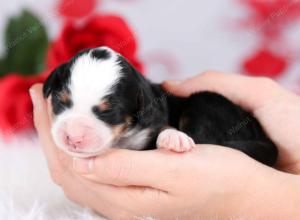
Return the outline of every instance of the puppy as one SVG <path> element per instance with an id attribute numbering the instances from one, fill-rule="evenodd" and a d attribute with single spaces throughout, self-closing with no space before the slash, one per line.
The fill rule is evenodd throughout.
<path id="1" fill-rule="evenodd" d="M 44 97 L 49 98 L 52 106 L 52 114 L 53 118 L 52 135 L 57 146 L 74 157 L 89 157 L 97 155 L 109 148 L 124 148 L 134 150 L 146 150 L 158 148 L 163 148 L 177 152 L 183 152 L 191 150 L 198 144 L 210 144 L 221 145 L 239 150 L 253 158 L 267 165 L 274 165 L 277 158 L 277 149 L 266 135 L 258 122 L 250 113 L 246 112 L 221 95 L 209 92 L 202 92 L 196 93 L 186 98 L 177 97 L 167 92 L 158 84 L 154 84 L 145 79 L 142 75 L 119 54 L 107 47 L 83 50 L 68 62 L 61 65 L 54 70 L 46 81 L 43 88 Z"/>

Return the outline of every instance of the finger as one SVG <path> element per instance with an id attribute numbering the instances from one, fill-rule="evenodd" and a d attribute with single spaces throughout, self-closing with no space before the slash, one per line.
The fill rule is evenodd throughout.
<path id="1" fill-rule="evenodd" d="M 98 198 L 92 201 L 87 201 L 90 207 L 94 209 L 103 214 L 111 219 L 133 219 L 133 217 L 138 218 L 136 217 L 151 213 L 152 215 L 155 214 L 155 204 L 159 201 L 160 206 L 166 205 L 170 198 L 169 194 L 165 192 L 155 189 L 151 188 L 139 187 L 121 187 L 109 185 L 101 184 L 89 181 L 83 178 L 82 177 L 81 183 L 85 185 L 87 189 L 91 190 L 93 195 L 94 195 Z M 109 208 L 100 207 L 99 202 L 104 204 Z"/>
<path id="2" fill-rule="evenodd" d="M 32 99 L 34 107 L 33 113 L 34 117 L 34 122 L 39 138 L 40 141 L 44 151 L 48 162 L 50 166 L 50 169 L 59 164 L 57 156 L 57 149 L 52 139 L 50 129 L 50 125 L 47 108 L 47 104 L 43 97 L 42 92 L 42 84 L 36 84 L 31 87 L 30 92 Z"/>
<path id="3" fill-rule="evenodd" d="M 99 156 L 95 158 L 85 159 L 74 158 L 73 163 L 73 169 L 78 173 L 88 178 L 97 182 L 107 184 L 119 186 L 148 186 L 163 190 L 166 190 L 172 181 L 174 181 L 173 176 L 169 174 L 174 172 L 178 167 L 178 160 L 180 156 L 174 153 L 155 150 L 156 151 L 138 151 L 122 150 L 112 150 L 105 154 Z"/>
<path id="4" fill-rule="evenodd" d="M 136 213 L 143 210 L 147 207 L 154 207 L 151 203 L 160 199 L 162 203 L 167 198 L 168 194 L 167 193 L 156 189 L 150 188 L 130 186 L 131 187 L 121 187 L 99 183 L 88 179 L 71 171 L 71 163 L 66 167 L 72 172 L 67 172 L 64 176 L 64 180 L 61 185 L 67 197 L 73 201 L 82 205 L 89 207 L 111 219 L 130 219 L 128 218 L 123 218 L 131 213 L 132 218 L 132 213 Z M 72 159 L 63 153 L 62 160 L 66 165 Z M 140 208 L 137 204 L 136 201 L 139 201 Z"/>
<path id="5" fill-rule="evenodd" d="M 129 213 L 125 211 L 124 204 L 124 200 L 119 198 L 126 195 L 126 193 L 131 194 L 126 187 L 120 192 L 121 188 L 116 187 L 104 184 L 96 183 L 85 178 L 72 171 L 72 158 L 71 158 L 63 152 L 59 151 L 60 162 L 65 166 L 67 171 L 63 175 L 60 186 L 62 187 L 65 194 L 70 200 L 79 204 L 90 208 L 100 213 L 106 217 L 109 217 L 109 219 L 115 219 L 120 215 L 121 216 Z M 117 218 L 118 219 L 125 219 L 123 218 Z"/>
<path id="6" fill-rule="evenodd" d="M 30 89 L 29 91 L 30 93 L 33 105 L 34 120 L 37 131 L 41 133 L 38 134 L 44 134 L 43 130 L 47 130 L 48 126 L 48 119 L 42 116 L 46 113 L 46 102 L 42 96 L 41 91 L 42 93 L 42 84 L 34 84 Z"/>
<path id="7" fill-rule="evenodd" d="M 96 184 L 88 180 L 73 172 L 72 171 L 72 159 L 67 155 L 61 151 L 58 152 L 59 156 L 60 162 L 65 169 L 59 173 L 59 184 L 63 190 L 67 198 L 74 202 L 86 207 L 88 207 L 107 217 L 112 217 L 116 216 L 116 213 L 125 215 L 124 214 L 120 207 L 118 201 L 113 201 L 118 198 L 117 191 L 113 187 L 102 184 Z"/>
<path id="8" fill-rule="evenodd" d="M 53 120 L 52 109 L 51 99 L 49 97 L 46 101 L 47 105 L 47 108 L 48 116 L 50 124 L 52 124 Z"/>
<path id="9" fill-rule="evenodd" d="M 229 99 L 235 103 L 250 111 L 253 111 L 258 108 L 267 101 L 277 98 L 283 91 L 278 85 L 271 80 L 266 78 L 258 78 L 243 76 L 235 74 L 227 74 L 216 72 L 206 72 L 184 81 L 180 83 L 176 82 L 174 83 L 166 81 L 163 85 L 164 88 L 178 96 L 188 96 L 195 92 L 202 91 L 208 91 L 215 92 L 221 94 Z"/>
<path id="10" fill-rule="evenodd" d="M 60 185 L 63 189 L 66 196 L 71 200 L 77 203 L 88 207 L 110 219 L 131 219 L 138 214 L 147 213 L 147 208 L 153 207 L 153 203 L 159 201 L 162 203 L 167 200 L 169 195 L 165 192 L 153 188 L 137 187 L 121 187 L 99 183 L 94 181 L 91 181 L 83 176 L 71 171 L 71 158 L 64 154 L 63 153 L 61 160 L 64 164 L 70 164 L 66 165 L 68 172 L 64 172 L 63 180 Z M 139 200 L 139 204 L 135 202 Z"/>
<path id="11" fill-rule="evenodd" d="M 115 196 L 115 191 L 111 188 L 104 185 L 99 184 L 97 185 L 90 183 L 79 176 L 74 174 L 71 172 L 66 172 L 63 179 L 62 187 L 65 195 L 72 201 L 82 206 L 90 208 L 99 213 L 105 217 L 110 217 L 116 216 L 116 213 L 123 213 L 120 207 L 115 203 L 111 203 L 112 199 L 108 195 Z"/>

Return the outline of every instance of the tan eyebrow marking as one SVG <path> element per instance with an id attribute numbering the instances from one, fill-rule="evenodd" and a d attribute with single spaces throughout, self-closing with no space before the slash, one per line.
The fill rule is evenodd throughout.
<path id="1" fill-rule="evenodd" d="M 62 102 L 66 103 L 66 102 L 70 101 L 70 95 L 68 91 L 64 90 L 63 91 L 59 93 L 59 98 Z"/>
<path id="2" fill-rule="evenodd" d="M 101 101 L 101 103 L 99 105 L 100 110 L 103 111 L 108 109 L 109 108 L 109 104 L 107 100 L 105 100 Z"/>

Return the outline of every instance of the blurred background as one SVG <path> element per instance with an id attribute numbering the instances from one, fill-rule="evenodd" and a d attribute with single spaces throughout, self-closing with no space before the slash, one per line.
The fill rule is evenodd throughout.
<path id="1" fill-rule="evenodd" d="M 134 0 L 45 0 L 37 2 L 33 0 L 12 0 L 6 3 L 1 1 L 0 12 L 0 127 L 5 137 L 9 136 L 32 127 L 31 113 L 32 107 L 27 91 L 34 82 L 42 82 L 56 66 L 66 61 L 79 51 L 86 48 L 107 45 L 121 53 L 146 76 L 157 83 L 167 79 L 177 79 L 189 77 L 207 70 L 218 70 L 223 72 L 245 74 L 255 76 L 266 76 L 274 79 L 290 90 L 299 93 L 300 89 L 300 47 L 299 43 L 300 35 L 300 3 L 296 0 L 223 0 L 207 2 L 172 0 L 172 4 L 168 1 Z"/>
<path id="2" fill-rule="evenodd" d="M 193 1 L 174 0 L 170 1 L 144 0 L 12 0 L 0 2 L 0 129 L 1 133 L 0 150 L 0 219 L 9 219 L 1 216 L 6 210 L 11 210 L 10 215 L 19 219 L 14 210 L 22 210 L 17 214 L 24 215 L 30 211 L 38 198 L 45 202 L 45 210 L 34 213 L 52 215 L 51 207 L 64 207 L 63 195 L 58 203 L 54 202 L 59 189 L 44 189 L 51 185 L 42 155 L 32 128 L 32 106 L 27 91 L 33 83 L 43 82 L 53 68 L 66 61 L 83 48 L 107 45 L 121 53 L 143 74 L 156 83 L 166 79 L 180 79 L 193 76 L 207 70 L 217 70 L 229 73 L 242 74 L 253 76 L 264 76 L 272 78 L 293 92 L 300 93 L 300 2 L 296 0 L 239 0 Z M 36 174 L 29 171 L 33 167 L 39 167 L 45 182 L 38 181 Z M 28 195 L 26 200 L 20 199 L 20 195 Z M 54 190 L 51 199 L 48 198 L 50 190 Z M 24 186 L 24 178 L 31 183 Z M 40 189 L 33 193 L 32 186 Z M 9 206 L 8 200 L 15 205 Z M 58 214 L 54 219 L 60 219 Z"/>

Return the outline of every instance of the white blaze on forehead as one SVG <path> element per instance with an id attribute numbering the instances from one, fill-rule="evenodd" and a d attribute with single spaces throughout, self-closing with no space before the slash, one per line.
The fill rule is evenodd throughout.
<path id="1" fill-rule="evenodd" d="M 101 99 L 109 93 L 109 89 L 118 82 L 121 75 L 121 68 L 118 62 L 118 57 L 116 53 L 111 50 L 107 49 L 111 56 L 107 59 L 96 59 L 91 56 L 92 50 L 88 53 L 83 55 L 77 59 L 71 69 L 71 77 L 70 84 L 71 98 L 73 102 L 74 108 L 82 113 L 87 111 L 91 111 L 91 107 L 98 104 Z"/>

